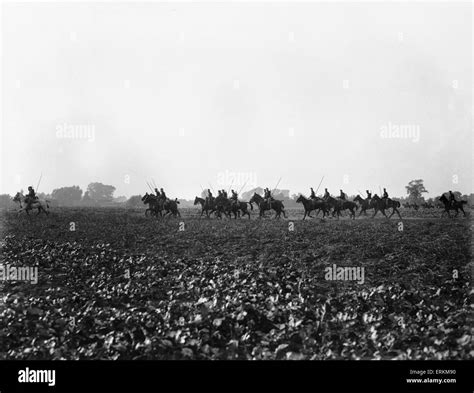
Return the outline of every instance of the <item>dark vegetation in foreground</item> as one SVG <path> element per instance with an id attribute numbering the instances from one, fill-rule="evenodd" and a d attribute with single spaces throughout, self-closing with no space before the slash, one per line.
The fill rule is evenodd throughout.
<path id="1" fill-rule="evenodd" d="M 183 217 L 184 231 L 179 231 L 179 220 L 154 220 L 120 209 L 65 209 L 56 210 L 48 217 L 29 219 L 5 212 L 0 216 L 1 244 L 0 265 L 38 266 L 39 284 L 0 282 L 0 359 L 386 359 L 472 359 L 471 329 L 468 316 L 471 311 L 470 264 L 471 230 L 467 219 L 421 219 L 405 221 L 403 231 L 399 231 L 398 220 L 363 220 L 295 221 L 294 233 L 288 230 L 289 221 L 259 220 L 201 220 Z M 325 267 L 334 265 L 364 267 L 365 282 L 325 280 Z M 70 231 L 72 221 L 76 231 Z"/>

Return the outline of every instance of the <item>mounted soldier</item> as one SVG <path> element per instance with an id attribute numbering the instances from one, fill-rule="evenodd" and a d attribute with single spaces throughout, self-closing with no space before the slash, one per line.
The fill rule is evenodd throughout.
<path id="1" fill-rule="evenodd" d="M 18 212 L 24 211 L 29 215 L 29 210 L 34 209 L 38 209 L 38 215 L 42 210 L 47 216 L 49 213 L 49 201 L 45 199 L 41 200 L 36 194 L 32 186 L 28 186 L 28 193 L 25 197 L 22 192 L 17 192 L 13 198 L 13 202 L 16 202 L 20 204 L 20 209 Z M 23 208 L 22 203 L 26 204 Z"/>
<path id="2" fill-rule="evenodd" d="M 162 201 L 166 201 L 168 199 L 165 193 L 163 188 L 160 188 L 161 196 L 161 198 L 164 200 Z"/>
<path id="3" fill-rule="evenodd" d="M 158 198 L 160 198 L 160 193 L 158 189 L 156 187 L 154 190 L 157 197 Z"/>
<path id="4" fill-rule="evenodd" d="M 387 206 L 387 202 L 389 197 L 388 192 L 387 193 L 386 188 L 383 188 L 383 190 L 382 201 L 384 202 L 384 206 Z"/>
<path id="5" fill-rule="evenodd" d="M 206 202 L 211 203 L 213 202 L 214 198 L 210 189 L 208 189 L 208 195 L 206 199 Z"/>
<path id="6" fill-rule="evenodd" d="M 312 187 L 311 188 L 311 193 L 310 198 L 312 199 L 316 199 L 316 195 Z"/>
<path id="7" fill-rule="evenodd" d="M 28 190 L 27 198 L 25 198 L 25 202 L 26 202 L 28 208 L 30 208 L 32 203 L 38 198 L 32 186 L 30 186 L 29 185 Z"/>
<path id="8" fill-rule="evenodd" d="M 271 201 L 274 200 L 274 199 L 271 194 L 271 192 L 267 187 L 264 191 L 264 196 L 265 200 L 269 205 L 271 208 Z"/>
<path id="9" fill-rule="evenodd" d="M 456 201 L 456 199 L 454 194 L 450 189 L 449 194 L 449 198 L 450 206 L 453 206 Z"/>
<path id="10" fill-rule="evenodd" d="M 330 196 L 330 194 L 327 188 L 325 188 L 325 192 L 323 198 L 325 200 L 327 200 Z"/>
<path id="11" fill-rule="evenodd" d="M 222 192 L 223 197 L 226 199 L 228 199 L 228 195 L 226 191 L 223 189 Z"/>
<path id="12" fill-rule="evenodd" d="M 235 190 L 231 190 L 232 194 L 232 195 L 230 199 L 236 204 L 238 203 L 238 195 L 236 191 Z"/>
<path id="13" fill-rule="evenodd" d="M 344 190 L 340 189 L 340 194 L 339 198 L 342 200 L 346 200 L 346 194 L 342 191 Z"/>
<path id="14" fill-rule="evenodd" d="M 367 200 L 371 201 L 370 200 L 372 199 L 372 195 L 370 191 L 369 193 L 369 190 L 366 190 L 367 196 Z"/>

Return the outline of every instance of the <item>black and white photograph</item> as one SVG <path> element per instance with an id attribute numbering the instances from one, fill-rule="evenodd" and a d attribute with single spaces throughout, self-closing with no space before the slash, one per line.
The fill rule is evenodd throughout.
<path id="1" fill-rule="evenodd" d="M 473 5 L 471 1 L 123 1 L 6 1 L 1 2 L 0 339 L 0 392 L 67 392 L 274 391 L 473 392 L 473 342 L 473 113 Z"/>

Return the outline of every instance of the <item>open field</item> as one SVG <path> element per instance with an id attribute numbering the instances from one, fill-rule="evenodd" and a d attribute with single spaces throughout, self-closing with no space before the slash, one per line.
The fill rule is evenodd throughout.
<path id="1" fill-rule="evenodd" d="M 0 359 L 395 359 L 472 359 L 471 290 L 471 221 L 465 218 L 440 219 L 441 210 L 408 213 L 401 228 L 399 219 L 313 220 L 301 221 L 302 210 L 290 209 L 290 220 L 198 220 L 195 210 L 183 210 L 181 219 L 158 220 L 144 217 L 143 210 L 60 208 L 46 216 L 27 218 L 8 211 L 0 214 L 1 264 L 13 266 L 38 266 L 38 283 L 0 281 Z M 358 280 L 328 280 L 325 269 L 334 266 L 365 268 Z"/>

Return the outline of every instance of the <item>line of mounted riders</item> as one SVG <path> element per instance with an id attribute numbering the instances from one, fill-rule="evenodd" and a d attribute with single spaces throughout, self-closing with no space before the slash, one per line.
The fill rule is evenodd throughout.
<path id="1" fill-rule="evenodd" d="M 143 203 L 149 205 L 145 212 L 145 215 L 151 214 L 153 216 L 165 217 L 171 215 L 175 217 L 181 217 L 178 207 L 179 202 L 177 198 L 173 200 L 167 197 L 165 191 L 161 187 L 159 192 L 157 188 L 154 188 L 155 194 L 150 194 L 147 192 L 141 199 Z"/>
<path id="2" fill-rule="evenodd" d="M 399 211 L 400 203 L 389 198 L 388 193 L 384 187 L 382 197 L 379 197 L 377 194 L 373 195 L 366 189 L 367 197 L 364 199 L 358 194 L 353 201 L 347 200 L 347 196 L 341 189 L 338 197 L 331 196 L 327 188 L 322 198 L 316 196 L 312 187 L 310 198 L 300 195 L 296 201 L 298 203 L 302 203 L 305 211 L 303 220 L 307 217 L 313 218 L 310 213 L 315 210 L 317 216 L 321 210 L 323 213 L 323 218 L 330 215 L 339 218 L 344 210 L 349 210 L 350 218 L 355 219 L 356 211 L 360 208 L 359 216 L 363 213 L 367 216 L 367 210 L 374 209 L 373 217 L 380 211 L 385 217 L 390 218 L 396 212 L 401 219 Z M 391 215 L 387 217 L 385 210 L 392 208 Z"/>
<path id="3" fill-rule="evenodd" d="M 372 218 L 380 211 L 386 218 L 391 218 L 396 212 L 400 219 L 402 218 L 398 209 L 401 205 L 399 201 L 393 200 L 389 197 L 388 193 L 384 187 L 382 197 L 380 197 L 376 194 L 372 196 L 372 193 L 366 190 L 367 195 L 365 199 L 358 194 L 353 201 L 347 200 L 347 196 L 341 189 L 339 197 L 336 198 L 331 196 L 326 187 L 324 196 L 320 198 L 316 196 L 312 187 L 310 198 L 306 198 L 301 194 L 296 201 L 303 204 L 305 211 L 303 221 L 307 216 L 312 218 L 310 213 L 315 210 L 317 216 L 321 210 L 323 213 L 323 218 L 330 213 L 332 208 L 332 216 L 340 217 L 342 211 L 349 210 L 350 216 L 354 220 L 356 211 L 360 208 L 359 216 L 362 214 L 367 215 L 367 210 L 374 210 Z M 450 216 L 449 210 L 456 210 L 456 217 L 461 210 L 466 217 L 463 207 L 468 201 L 457 201 L 452 191 L 448 191 L 449 198 L 444 194 L 437 199 L 444 204 L 443 214 L 446 213 Z M 385 210 L 392 209 L 391 214 L 387 217 Z M 427 204 L 426 209 L 432 206 Z"/>
<path id="4" fill-rule="evenodd" d="M 238 193 L 232 189 L 230 198 L 225 190 L 218 190 L 218 194 L 214 196 L 209 188 L 207 191 L 207 197 L 203 198 L 195 196 L 194 205 L 201 205 L 201 217 L 205 214 L 208 219 L 213 212 L 218 218 L 222 218 L 223 214 L 229 218 L 233 215 L 235 219 L 242 216 L 247 216 L 250 220 L 250 214 L 248 209 L 248 205 L 252 211 L 254 203 L 259 209 L 259 217 L 264 217 L 264 213 L 269 210 L 275 210 L 275 218 L 280 218 L 282 213 L 285 218 L 286 218 L 283 201 L 274 199 L 270 191 L 267 187 L 264 191 L 264 197 L 256 193 L 255 192 L 248 202 L 238 200 Z"/>
<path id="5" fill-rule="evenodd" d="M 386 217 L 385 209 L 392 208 L 389 218 L 395 213 L 401 216 L 397 208 L 400 207 L 400 203 L 389 198 L 386 188 L 381 198 L 376 193 L 373 197 L 367 189 L 367 199 L 358 196 L 352 201 L 347 200 L 346 194 L 341 190 L 338 197 L 332 197 L 326 187 L 323 198 L 317 197 L 312 187 L 310 198 L 306 198 L 301 194 L 295 202 L 302 203 L 305 210 L 303 220 L 308 216 L 312 218 L 311 211 L 323 212 L 323 218 L 330 215 L 339 218 L 344 210 L 349 210 L 351 218 L 355 219 L 356 212 L 360 206 L 359 216 L 363 213 L 367 215 L 367 210 L 374 209 L 374 217 L 379 211 Z M 194 205 L 201 205 L 201 211 L 200 218 L 204 215 L 209 218 L 213 214 L 220 219 L 224 214 L 227 218 L 246 216 L 250 219 L 249 206 L 251 211 L 255 203 L 259 209 L 259 217 L 264 217 L 265 212 L 269 210 L 275 210 L 275 218 L 280 218 L 282 214 L 287 219 L 283 201 L 274 199 L 270 190 L 266 188 L 263 196 L 255 193 L 248 202 L 239 201 L 238 193 L 232 189 L 230 198 L 225 190 L 219 190 L 215 197 L 208 188 L 206 198 L 195 197 Z M 149 206 L 145 214 L 151 213 L 156 216 L 161 215 L 162 210 L 167 210 L 166 214 L 180 215 L 176 206 L 177 200 L 173 201 L 166 198 L 162 188 L 161 193 L 155 188 L 156 195 L 146 193 L 142 201 Z M 173 212 L 172 207 L 177 209 Z"/>
<path id="6" fill-rule="evenodd" d="M 366 190 L 367 195 L 365 199 L 358 194 L 353 201 L 347 200 L 347 196 L 341 189 L 340 194 L 337 198 L 331 196 L 326 187 L 324 196 L 321 198 L 316 196 L 312 187 L 310 198 L 306 198 L 301 194 L 296 201 L 303 204 L 305 211 L 303 221 L 307 216 L 313 218 L 310 213 L 315 210 L 317 216 L 321 210 L 323 213 L 323 218 L 331 212 L 333 217 L 337 215 L 338 219 L 344 210 L 349 210 L 351 219 L 355 219 L 356 211 L 360 208 L 359 216 L 362 214 L 367 215 L 367 210 L 374 210 L 372 218 L 380 211 L 386 218 L 391 218 L 396 212 L 400 219 L 402 218 L 398 209 L 401 205 L 399 201 L 393 200 L 389 197 L 388 193 L 384 187 L 382 197 L 380 197 L 376 194 L 372 196 L 372 193 Z M 457 201 L 452 191 L 448 191 L 449 198 L 444 194 L 437 199 L 444 204 L 443 214 L 446 213 L 450 216 L 449 210 L 456 210 L 456 217 L 460 210 L 466 216 L 463 206 L 468 201 Z M 391 214 L 387 217 L 385 210 L 392 209 Z M 432 206 L 427 204 L 426 209 Z"/>
<path id="7" fill-rule="evenodd" d="M 304 208 L 303 221 L 307 216 L 313 218 L 310 213 L 316 210 L 316 217 L 322 211 L 323 217 L 330 216 L 339 218 L 344 210 L 348 210 L 351 218 L 355 220 L 356 212 L 360 207 L 359 215 L 367 215 L 367 210 L 374 210 L 373 217 L 380 211 L 386 218 L 391 218 L 396 212 L 400 219 L 402 218 L 398 209 L 401 205 L 399 201 L 390 199 L 387 191 L 384 187 L 382 197 L 373 194 L 368 190 L 366 190 L 367 195 L 365 199 L 358 195 L 351 201 L 347 199 L 347 195 L 341 189 L 338 197 L 332 197 L 326 187 L 324 197 L 317 197 L 312 187 L 309 199 L 301 195 L 295 201 L 302 204 Z M 219 190 L 215 197 L 208 188 L 206 198 L 195 196 L 194 205 L 201 205 L 201 218 L 204 214 L 209 219 L 212 214 L 221 219 L 223 215 L 229 218 L 246 216 L 250 219 L 249 205 L 252 211 L 254 203 L 259 209 L 259 217 L 263 218 L 266 211 L 275 210 L 275 218 L 280 218 L 282 214 L 287 219 L 283 201 L 274 199 L 270 190 L 266 188 L 263 196 L 255 193 L 248 202 L 238 200 L 238 194 L 235 190 L 231 190 L 231 196 L 224 190 Z M 149 205 L 146 214 L 150 212 L 155 215 L 161 215 L 162 210 L 166 211 L 165 216 L 169 214 L 179 215 L 177 208 L 177 200 L 169 200 L 161 187 L 161 193 L 155 188 L 156 195 L 146 193 L 142 201 Z M 456 210 L 456 217 L 460 209 L 466 216 L 463 206 L 467 201 L 457 201 L 453 193 L 449 190 L 449 198 L 443 194 L 439 199 L 444 205 L 448 216 L 450 210 Z M 392 208 L 391 213 L 388 217 L 385 211 Z"/>
<path id="8" fill-rule="evenodd" d="M 317 211 L 316 216 L 321 211 L 323 214 L 323 218 L 330 215 L 339 218 L 344 210 L 349 210 L 351 218 L 355 219 L 355 214 L 360 204 L 361 212 L 367 214 L 367 210 L 375 208 L 374 215 L 379 211 L 386 216 L 385 211 L 388 207 L 393 209 L 391 216 L 396 212 L 401 217 L 397 209 L 400 205 L 399 202 L 390 199 L 384 188 L 384 196 L 381 198 L 376 195 L 372 197 L 368 191 L 368 198 L 365 200 L 358 196 L 352 201 L 347 200 L 346 194 L 341 190 L 338 198 L 331 196 L 326 187 L 323 198 L 317 197 L 312 187 L 310 198 L 306 198 L 301 194 L 295 202 L 302 203 L 304 210 L 304 214 L 303 221 L 307 216 L 312 218 L 311 211 Z M 282 213 L 286 219 L 283 201 L 274 199 L 270 191 L 267 187 L 264 191 L 264 196 L 255 193 L 248 202 L 243 202 L 238 200 L 238 194 L 232 189 L 232 195 L 229 199 L 225 190 L 220 190 L 215 198 L 209 189 L 206 199 L 197 197 L 195 198 L 194 205 L 201 204 L 201 218 L 204 213 L 208 217 L 214 212 L 219 218 L 224 214 L 230 217 L 232 213 L 236 219 L 241 214 L 250 216 L 246 205 L 249 204 L 252 211 L 254 202 L 259 209 L 259 217 L 264 217 L 264 213 L 268 210 L 275 210 L 275 218 L 280 218 Z"/>
<path id="9" fill-rule="evenodd" d="M 367 216 L 367 210 L 374 209 L 373 218 L 380 211 L 385 217 L 390 218 L 396 212 L 401 219 L 399 210 L 400 202 L 390 199 L 385 187 L 382 196 L 373 195 L 366 189 L 367 196 L 364 200 L 359 194 L 352 201 L 348 200 L 346 195 L 341 189 L 338 197 L 331 196 L 327 188 L 322 198 L 316 196 L 312 187 L 309 199 L 300 194 L 296 201 L 304 206 L 304 220 L 307 216 L 313 218 L 310 213 L 315 210 L 317 216 L 321 210 L 323 214 L 323 218 L 330 215 L 339 218 L 344 210 L 349 210 L 351 218 L 355 219 L 356 212 L 360 206 L 359 217 L 363 212 Z M 259 209 L 259 217 L 264 217 L 264 213 L 269 210 L 276 211 L 275 218 L 280 218 L 282 214 L 287 218 L 284 208 L 283 201 L 274 199 L 270 190 L 266 188 L 263 196 L 255 193 L 248 202 L 238 201 L 238 193 L 233 190 L 230 198 L 225 190 L 219 190 L 215 198 L 209 188 L 206 199 L 195 196 L 194 205 L 201 205 L 201 217 L 205 214 L 208 218 L 214 213 L 219 219 L 224 215 L 231 219 L 233 214 L 235 218 L 247 215 L 250 220 L 250 214 L 248 210 L 248 204 L 252 210 L 255 203 Z M 145 216 L 149 214 L 156 216 L 165 217 L 171 215 L 175 217 L 181 217 L 178 207 L 179 202 L 177 198 L 173 199 L 168 198 L 163 188 L 155 189 L 155 194 L 146 193 L 141 199 L 148 207 L 145 212 Z M 48 200 L 38 198 L 32 186 L 29 186 L 26 197 L 19 191 L 12 200 L 20 204 L 19 212 L 24 211 L 29 215 L 29 210 L 38 209 L 37 215 L 42 212 L 48 214 L 49 206 Z M 468 204 L 465 200 L 457 201 L 453 192 L 449 191 L 447 197 L 444 193 L 438 200 L 444 204 L 443 214 L 447 213 L 450 217 L 450 210 L 454 210 L 457 216 L 461 210 L 466 217 L 463 205 Z M 385 210 L 392 208 L 391 214 L 387 217 Z"/>

